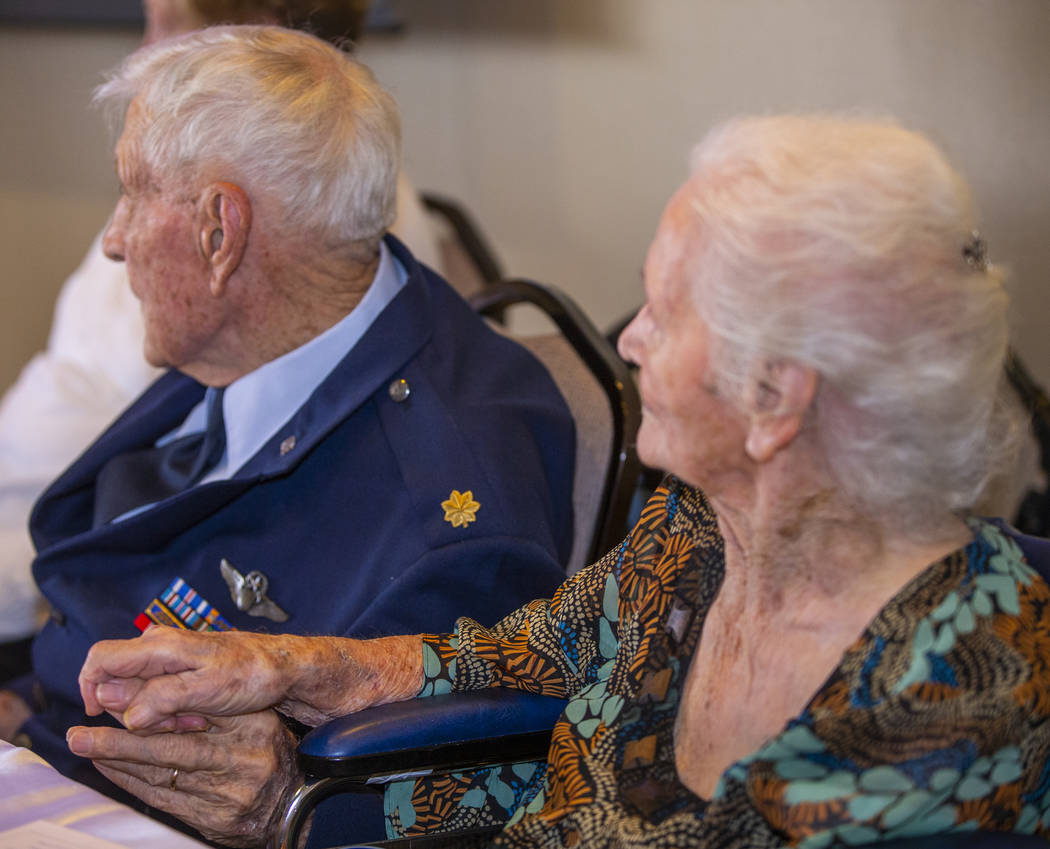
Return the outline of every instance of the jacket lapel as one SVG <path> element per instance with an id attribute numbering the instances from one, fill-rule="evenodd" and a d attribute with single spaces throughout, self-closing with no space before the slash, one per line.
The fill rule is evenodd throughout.
<path id="1" fill-rule="evenodd" d="M 255 456 L 236 475 L 237 479 L 279 476 L 288 473 L 322 440 L 336 427 L 348 418 L 376 392 L 385 388 L 400 368 L 406 364 L 431 337 L 432 296 L 426 272 L 401 243 L 391 236 L 386 236 L 387 244 L 408 273 L 405 286 L 377 317 L 369 329 L 293 416 Z M 282 450 L 290 438 L 294 438 L 294 450 Z"/>
<path id="2" fill-rule="evenodd" d="M 95 480 L 101 465 L 117 454 L 150 446 L 161 436 L 176 427 L 203 396 L 204 386 L 184 375 L 172 370 L 160 378 L 136 401 L 64 472 L 45 491 L 38 500 L 30 516 L 30 532 L 37 550 L 42 551 L 70 536 L 71 528 L 76 535 L 91 529 Z"/>

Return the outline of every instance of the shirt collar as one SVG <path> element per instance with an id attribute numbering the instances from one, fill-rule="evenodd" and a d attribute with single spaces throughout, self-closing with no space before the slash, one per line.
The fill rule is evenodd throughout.
<path id="1" fill-rule="evenodd" d="M 331 371 L 362 338 L 377 317 L 402 289 L 407 279 L 407 272 L 385 244 L 381 242 L 379 262 L 374 280 L 357 306 L 335 325 L 305 344 L 243 376 L 228 386 L 222 400 L 227 440 L 224 457 L 201 482 L 229 479 L 294 415 Z M 192 410 L 172 438 L 203 430 L 205 422 L 203 401 Z"/>

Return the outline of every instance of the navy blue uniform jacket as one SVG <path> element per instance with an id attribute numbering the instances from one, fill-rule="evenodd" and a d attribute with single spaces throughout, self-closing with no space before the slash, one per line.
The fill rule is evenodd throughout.
<path id="1" fill-rule="evenodd" d="M 67 773 L 98 786 L 97 771 L 67 751 L 63 738 L 68 725 L 85 723 L 76 680 L 88 648 L 99 639 L 136 637 L 135 618 L 178 575 L 237 628 L 261 631 L 367 636 L 449 630 L 461 614 L 492 623 L 530 599 L 548 596 L 562 580 L 571 543 L 574 428 L 568 409 L 546 370 L 526 350 L 491 331 L 452 289 L 390 237 L 388 244 L 409 273 L 407 284 L 302 407 L 232 479 L 200 485 L 121 522 L 92 529 L 94 482 L 100 467 L 115 454 L 148 446 L 178 425 L 203 395 L 203 386 L 174 371 L 157 380 L 43 495 L 33 511 L 29 527 L 38 551 L 33 576 L 55 612 L 33 646 L 35 682 L 21 681 L 13 689 L 32 696 L 39 713 L 22 727 L 37 752 Z M 282 625 L 238 611 L 218 567 L 224 557 L 243 574 L 258 569 L 269 578 L 268 596 L 290 615 Z M 454 490 L 469 491 L 480 505 L 473 522 L 454 528 L 441 505 Z M 389 386 L 407 380 L 409 397 L 397 402 Z"/>

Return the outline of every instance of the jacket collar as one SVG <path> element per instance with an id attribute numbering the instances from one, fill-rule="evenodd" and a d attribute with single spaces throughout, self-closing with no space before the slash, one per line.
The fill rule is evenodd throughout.
<path id="1" fill-rule="evenodd" d="M 397 370 L 414 357 L 432 336 L 432 295 L 428 276 L 435 276 L 422 267 L 394 236 L 386 236 L 386 243 L 407 272 L 407 280 L 403 288 L 379 315 L 365 334 L 286 424 L 234 477 L 240 479 L 283 474 L 293 468 L 319 442 L 379 390 L 385 388 Z M 294 449 L 282 452 L 281 445 L 287 446 L 289 438 L 294 438 Z"/>

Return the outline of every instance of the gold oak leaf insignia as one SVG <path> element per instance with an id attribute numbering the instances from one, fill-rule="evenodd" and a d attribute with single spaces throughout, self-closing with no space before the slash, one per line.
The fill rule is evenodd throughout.
<path id="1" fill-rule="evenodd" d="M 476 520 L 476 514 L 481 506 L 479 502 L 475 501 L 471 489 L 461 493 L 457 490 L 452 490 L 448 500 L 442 502 L 441 507 L 445 510 L 444 520 L 450 523 L 454 527 L 465 527 Z"/>

